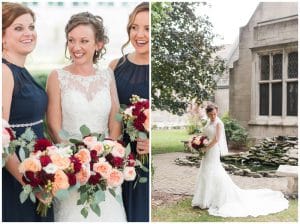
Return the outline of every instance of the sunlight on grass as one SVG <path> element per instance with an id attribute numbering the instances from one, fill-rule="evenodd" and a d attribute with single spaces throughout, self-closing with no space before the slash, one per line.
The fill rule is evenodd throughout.
<path id="1" fill-rule="evenodd" d="M 182 152 L 184 151 L 184 147 L 182 142 L 179 141 L 184 140 L 186 140 L 190 138 L 190 137 L 185 129 L 179 129 L 181 130 L 175 129 L 177 130 L 152 130 L 151 135 L 151 140 L 152 146 L 151 150 L 152 154 L 166 153 L 173 152 Z"/>
<path id="2" fill-rule="evenodd" d="M 298 218 L 297 215 L 298 207 L 297 209 L 298 200 L 290 200 L 289 208 L 288 209 L 278 213 L 265 216 L 254 217 L 236 218 L 226 218 L 211 216 L 208 214 L 207 210 L 193 209 L 191 206 L 191 198 L 187 199 L 183 199 L 175 204 L 168 205 L 164 205 L 159 207 L 152 208 L 152 221 L 155 222 L 163 221 L 168 222 L 200 222 L 198 221 L 205 222 L 205 221 L 212 222 L 297 222 Z"/>

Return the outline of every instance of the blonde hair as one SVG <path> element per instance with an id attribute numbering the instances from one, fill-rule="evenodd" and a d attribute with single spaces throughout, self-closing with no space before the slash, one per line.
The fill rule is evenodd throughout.
<path id="1" fill-rule="evenodd" d="M 134 8 L 134 9 L 129 16 L 128 24 L 127 25 L 127 29 L 128 39 L 126 43 L 122 46 L 121 51 L 123 56 L 123 60 L 125 60 L 124 50 L 126 46 L 130 43 L 130 31 L 136 16 L 138 13 L 146 11 L 149 11 L 149 2 L 142 2 Z"/>

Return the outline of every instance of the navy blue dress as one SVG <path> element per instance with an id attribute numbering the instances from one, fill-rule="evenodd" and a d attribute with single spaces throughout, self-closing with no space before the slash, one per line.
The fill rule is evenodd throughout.
<path id="1" fill-rule="evenodd" d="M 9 124 L 26 124 L 38 121 L 44 118 L 47 106 L 47 95 L 43 88 L 37 84 L 29 73 L 24 67 L 20 67 L 9 62 L 2 58 L 2 63 L 6 64 L 9 67 L 13 74 L 14 82 L 14 86 L 10 113 Z M 4 168 L 2 170 L 2 221 L 21 222 L 41 222 L 54 221 L 53 210 L 51 207 L 48 211 L 48 217 L 40 217 L 36 212 L 37 203 L 33 204 L 29 198 L 22 205 L 18 196 L 22 190 L 21 184 Z M 40 123 L 31 127 L 37 136 L 39 138 L 43 138 L 43 123 Z M 16 137 L 19 137 L 27 128 L 21 127 L 12 129 L 16 132 Z"/>
<path id="2" fill-rule="evenodd" d="M 121 104 L 130 104 L 129 98 L 134 94 L 146 99 L 149 99 L 149 65 L 138 65 L 133 63 L 129 61 L 126 54 L 126 59 L 124 63 L 122 57 L 118 63 L 114 72 L 115 76 L 119 100 Z M 148 183 L 137 183 L 136 187 L 133 189 L 134 182 L 125 182 L 122 186 L 122 190 L 124 206 L 126 211 L 127 221 L 134 222 L 148 222 L 149 220 L 149 173 L 138 169 L 140 176 L 148 178 Z M 136 142 L 131 142 L 131 149 L 136 155 Z M 124 134 L 124 142 L 129 144 L 130 140 L 128 135 Z M 149 164 L 145 165 L 149 168 Z"/>

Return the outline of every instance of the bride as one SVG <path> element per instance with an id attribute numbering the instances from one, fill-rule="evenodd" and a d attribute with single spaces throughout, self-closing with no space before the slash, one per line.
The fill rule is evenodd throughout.
<path id="1" fill-rule="evenodd" d="M 201 162 L 194 195 L 192 202 L 192 206 L 207 209 L 210 215 L 226 217 L 240 217 L 265 215 L 278 212 L 288 208 L 288 200 L 286 200 L 281 192 L 267 189 L 247 190 L 241 189 L 233 182 L 228 174 L 227 174 L 220 161 L 220 155 L 226 154 L 228 152 L 225 134 L 224 126 L 221 120 L 217 116 L 218 108 L 214 105 L 209 105 L 206 109 L 207 117 L 208 115 L 210 121 L 204 130 L 204 134 L 210 139 L 209 145 L 203 149 L 206 153 Z"/>
<path id="2" fill-rule="evenodd" d="M 67 41 L 66 46 L 72 61 L 70 65 L 63 68 L 52 71 L 48 78 L 47 87 L 47 91 L 49 99 L 47 111 L 47 121 L 50 135 L 55 143 L 61 142 L 59 135 L 61 128 L 69 133 L 74 137 L 80 136 L 80 126 L 84 124 L 91 129 L 91 132 L 104 133 L 114 140 L 121 134 L 121 125 L 115 120 L 115 116 L 119 109 L 119 103 L 113 74 L 111 70 L 107 69 L 95 69 L 93 65 L 105 53 L 105 49 L 104 45 L 109 41 L 105 34 L 101 17 L 93 15 L 87 12 L 83 12 L 72 16 L 65 28 Z M 55 221 L 103 221 L 107 222 L 112 221 L 126 221 L 125 211 L 122 203 L 120 204 L 110 193 L 106 192 L 105 202 L 100 203 L 101 217 L 98 217 L 91 209 L 86 220 L 80 213 L 82 206 L 76 205 L 79 198 L 79 194 L 76 190 L 71 192 L 68 198 L 54 202 L 54 215 Z M 117 195 L 122 195 L 120 187 L 116 191 Z"/>

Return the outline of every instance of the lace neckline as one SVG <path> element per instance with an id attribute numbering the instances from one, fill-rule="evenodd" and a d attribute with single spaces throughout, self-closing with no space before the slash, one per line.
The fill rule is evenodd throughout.
<path id="1" fill-rule="evenodd" d="M 95 70 L 95 74 L 93 75 L 89 75 L 85 76 L 70 72 L 70 71 L 63 69 L 61 69 L 65 75 L 66 73 L 67 75 L 73 77 L 71 78 L 85 79 L 83 80 L 88 79 L 94 79 L 98 77 L 100 73 L 98 69 Z"/>

